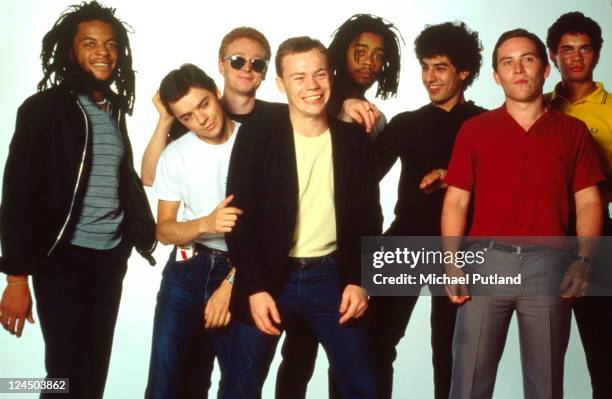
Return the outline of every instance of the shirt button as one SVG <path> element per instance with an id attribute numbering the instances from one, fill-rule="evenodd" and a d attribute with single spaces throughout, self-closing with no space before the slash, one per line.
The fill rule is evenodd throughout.
<path id="1" fill-rule="evenodd" d="M 527 159 L 527 154 L 525 153 L 524 152 L 521 156 L 522 159 L 525 160 Z"/>
<path id="2" fill-rule="evenodd" d="M 525 182 L 527 181 L 527 177 L 526 176 L 522 176 L 521 179 L 524 183 Z"/>
<path id="3" fill-rule="evenodd" d="M 523 227 L 523 223 L 521 222 L 519 222 L 518 225 L 519 227 Z"/>
<path id="4" fill-rule="evenodd" d="M 526 201 L 523 199 L 521 199 L 520 202 L 521 205 L 525 205 Z"/>

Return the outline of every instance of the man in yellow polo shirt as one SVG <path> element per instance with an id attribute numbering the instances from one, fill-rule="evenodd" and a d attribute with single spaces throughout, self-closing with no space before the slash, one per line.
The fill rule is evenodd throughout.
<path id="1" fill-rule="evenodd" d="M 598 62 L 603 42 L 601 28 L 595 21 L 579 12 L 570 12 L 559 17 L 548 30 L 547 45 L 551 60 L 560 72 L 562 79 L 547 97 L 552 106 L 564 113 L 584 121 L 596 142 L 602 166 L 608 179 L 600 187 L 604 205 L 608 209 L 612 198 L 612 97 L 604 88 L 603 84 L 593 80 L 593 72 Z M 574 300 L 573 308 L 585 352 L 590 375 L 594 399 L 605 398 L 612 398 L 612 302 L 612 296 L 596 296 L 595 286 L 609 286 L 610 264 L 609 257 L 602 253 L 606 246 L 606 242 L 602 241 L 600 254 L 593 270 L 591 295 Z M 603 235 L 612 236 L 612 221 L 609 215 L 604 221 Z"/>

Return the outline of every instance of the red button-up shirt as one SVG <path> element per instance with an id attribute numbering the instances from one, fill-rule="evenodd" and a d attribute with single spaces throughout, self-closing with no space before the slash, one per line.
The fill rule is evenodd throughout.
<path id="1" fill-rule="evenodd" d="M 446 180 L 449 185 L 472 192 L 474 201 L 474 217 L 469 236 L 563 236 L 570 233 L 568 224 L 574 205 L 573 194 L 581 190 L 597 184 L 604 179 L 598 160 L 594 144 L 585 124 L 581 121 L 549 108 L 526 132 L 502 106 L 466 121 L 459 132 L 453 151 Z"/>

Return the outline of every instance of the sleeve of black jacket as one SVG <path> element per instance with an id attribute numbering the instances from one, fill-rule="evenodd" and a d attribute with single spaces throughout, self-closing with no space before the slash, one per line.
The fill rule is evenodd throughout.
<path id="1" fill-rule="evenodd" d="M 245 211 L 239 218 L 231 233 L 225 235 L 232 264 L 236 269 L 236 284 L 247 297 L 255 293 L 266 291 L 271 293 L 271 288 L 262 266 L 257 245 L 256 226 L 258 222 L 256 215 L 257 197 L 256 189 L 258 184 L 257 161 L 258 157 L 257 150 L 258 141 L 256 136 L 259 125 L 253 126 L 243 125 L 240 129 L 233 150 L 228 173 L 227 194 L 236 196 L 230 205 Z"/>
<path id="2" fill-rule="evenodd" d="M 349 283 L 361 286 L 361 253 L 368 248 L 361 248 L 361 237 L 370 236 L 377 236 L 381 234 L 383 217 L 380 205 L 380 197 L 377 174 L 377 169 L 374 152 L 374 148 L 369 136 L 364 133 L 356 135 L 358 141 L 357 146 L 359 155 L 360 165 L 361 184 L 358 185 L 356 202 L 359 207 L 356 211 L 358 214 L 356 226 L 359 233 L 355 239 L 360 241 L 355 243 L 356 250 L 353 251 L 349 277 Z"/>
<path id="3" fill-rule="evenodd" d="M 41 169 L 43 164 L 45 141 L 46 136 L 35 111 L 33 111 L 33 100 L 29 99 L 18 110 L 14 135 L 11 141 L 4 172 L 2 195 L 2 202 L 0 206 L 0 236 L 2 252 L 2 260 L 0 264 L 0 271 L 12 275 L 32 274 L 36 268 L 37 257 L 32 244 L 36 239 L 33 203 L 45 200 L 38 189 L 42 173 Z"/>

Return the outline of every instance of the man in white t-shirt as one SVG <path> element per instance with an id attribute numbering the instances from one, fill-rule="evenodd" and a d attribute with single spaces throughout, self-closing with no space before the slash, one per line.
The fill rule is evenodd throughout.
<path id="1" fill-rule="evenodd" d="M 212 79 L 194 65 L 187 64 L 169 73 L 163 80 L 159 90 L 161 101 L 168 111 L 190 131 L 173 142 L 163 151 L 158 164 L 152 190 L 158 198 L 157 237 L 161 243 L 176 245 L 164 269 L 156 306 L 148 384 L 145 398 L 193 398 L 206 397 L 215 356 L 221 368 L 219 391 L 223 393 L 229 348 L 228 326 L 231 317 L 228 308 L 232 288 L 234 271 L 230 264 L 224 234 L 231 231 L 242 211 L 229 205 L 234 196 L 225 197 L 228 166 L 239 124 L 229 119 L 223 110 L 220 100 L 220 93 Z M 183 214 L 178 216 L 181 205 Z"/>

